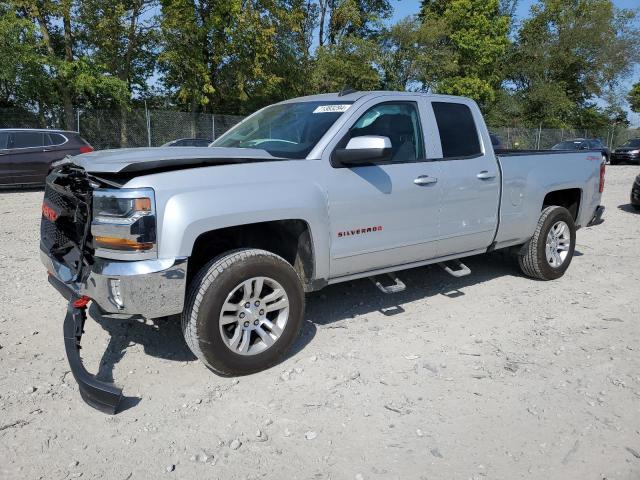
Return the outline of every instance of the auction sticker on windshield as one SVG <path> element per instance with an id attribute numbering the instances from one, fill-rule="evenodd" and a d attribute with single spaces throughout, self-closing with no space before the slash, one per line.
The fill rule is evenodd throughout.
<path id="1" fill-rule="evenodd" d="M 322 105 L 317 107 L 312 113 L 339 113 L 344 112 L 352 105 L 348 104 L 335 104 L 333 105 Z"/>

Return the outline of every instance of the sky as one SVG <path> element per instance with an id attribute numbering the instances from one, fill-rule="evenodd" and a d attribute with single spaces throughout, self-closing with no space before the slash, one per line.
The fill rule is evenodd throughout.
<path id="1" fill-rule="evenodd" d="M 420 0 L 392 0 L 392 4 L 394 8 L 393 16 L 390 22 L 395 22 L 407 16 L 418 13 L 420 6 Z M 516 15 L 519 21 L 528 16 L 531 6 L 535 3 L 535 0 L 520 0 L 518 4 Z M 633 73 L 630 78 L 626 79 L 622 84 L 621 88 L 628 91 L 633 83 L 640 81 L 640 65 L 636 65 Z M 613 0 L 613 3 L 619 8 L 623 8 L 632 9 L 640 7 L 639 0 Z M 640 114 L 634 113 L 629 110 L 628 105 L 624 105 L 633 127 L 640 127 Z"/>

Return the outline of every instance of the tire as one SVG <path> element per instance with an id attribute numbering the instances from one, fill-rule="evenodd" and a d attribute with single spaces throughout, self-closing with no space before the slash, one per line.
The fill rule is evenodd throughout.
<path id="1" fill-rule="evenodd" d="M 245 375 L 269 368 L 279 362 L 296 339 L 303 323 L 304 307 L 304 293 L 301 280 L 291 265 L 279 256 L 267 251 L 256 249 L 238 249 L 224 254 L 208 262 L 196 275 L 188 288 L 186 304 L 182 317 L 182 329 L 187 344 L 196 357 L 216 373 L 224 376 Z M 259 304 L 252 300 L 261 300 L 266 313 L 254 306 Z M 275 311 L 269 309 L 288 302 L 288 306 Z M 245 296 L 251 292 L 251 301 L 245 303 Z M 270 304 L 269 297 L 274 295 L 278 300 Z M 230 317 L 237 317 L 233 322 L 225 324 Z M 244 342 L 246 333 L 248 330 L 248 342 Z M 259 288 L 256 281 L 263 278 Z M 233 312 L 225 307 L 234 306 Z M 262 298 L 259 292 L 266 292 Z"/>
<path id="2" fill-rule="evenodd" d="M 570 264 L 575 250 L 576 230 L 573 217 L 566 208 L 558 206 L 550 206 L 543 209 L 533 236 L 527 245 L 525 253 L 518 256 L 519 265 L 523 273 L 530 277 L 542 280 L 553 280 L 562 277 Z M 561 221 L 566 226 L 565 233 L 565 239 L 557 244 L 552 242 L 550 250 L 554 251 L 554 246 L 557 255 L 550 255 L 551 260 L 548 259 L 547 241 L 552 227 L 556 233 L 556 227 Z M 570 237 L 567 242 L 566 236 Z M 557 262 L 562 259 L 561 263 Z"/>
<path id="3" fill-rule="evenodd" d="M 632 204 L 632 206 L 636 211 L 640 211 L 640 204 Z"/>

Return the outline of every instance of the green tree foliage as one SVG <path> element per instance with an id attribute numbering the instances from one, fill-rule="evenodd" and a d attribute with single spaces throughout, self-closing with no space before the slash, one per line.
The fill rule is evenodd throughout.
<path id="1" fill-rule="evenodd" d="M 579 121 L 581 117 L 593 112 L 590 102 L 596 97 L 617 86 L 620 80 L 628 74 L 638 57 L 638 33 L 633 26 L 634 12 L 616 9 L 610 0 L 542 0 L 531 9 L 531 17 L 523 23 L 508 59 L 509 76 L 519 94 L 525 118 L 532 124 L 542 123 L 550 127 L 568 126 Z"/>
<path id="2" fill-rule="evenodd" d="M 510 17 L 502 12 L 500 2 L 496 0 L 423 0 L 420 15 L 425 29 L 439 31 L 445 27 L 444 37 L 440 45 L 448 51 L 452 62 L 458 67 L 453 72 L 443 75 L 436 81 L 435 90 L 441 93 L 469 96 L 484 105 L 494 100 L 496 91 L 499 87 L 503 78 L 501 74 L 502 67 L 501 63 L 509 44 L 508 34 L 510 26 Z"/>
<path id="3" fill-rule="evenodd" d="M 163 47 L 159 57 L 165 84 L 174 95 L 179 105 L 192 111 L 202 108 L 219 112 L 246 113 L 276 98 L 284 96 L 283 86 L 304 79 L 303 69 L 308 61 L 311 30 L 308 20 L 307 4 L 297 0 L 252 1 L 232 0 L 221 2 L 210 0 L 162 0 L 162 23 Z"/>
<path id="4" fill-rule="evenodd" d="M 627 99 L 630 105 L 630 107 L 633 112 L 640 113 L 640 82 L 634 84 L 628 95 Z"/>

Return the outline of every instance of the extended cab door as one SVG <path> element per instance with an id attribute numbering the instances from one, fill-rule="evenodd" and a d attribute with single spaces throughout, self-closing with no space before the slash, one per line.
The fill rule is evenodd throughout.
<path id="1" fill-rule="evenodd" d="M 479 110 L 474 102 L 464 99 L 429 100 L 432 118 L 428 126 L 437 130 L 441 148 L 440 157 L 436 159 L 441 168 L 439 179 L 442 191 L 440 226 L 440 239 L 438 246 L 439 255 L 443 256 L 473 251 L 486 248 L 492 243 L 497 228 L 500 196 L 500 173 L 487 130 Z"/>
<path id="2" fill-rule="evenodd" d="M 355 111 L 325 151 L 325 161 L 330 162 L 327 187 L 330 222 L 331 248 L 330 271 L 331 277 L 343 276 L 430 258 L 437 256 L 438 223 L 441 185 L 438 181 L 440 165 L 426 160 L 425 137 L 423 129 L 426 106 L 419 96 L 386 96 L 366 102 Z M 348 168 L 330 159 L 336 148 L 344 148 L 350 139 L 368 135 L 388 137 L 391 141 L 392 151 L 390 160 L 367 165 Z"/>

